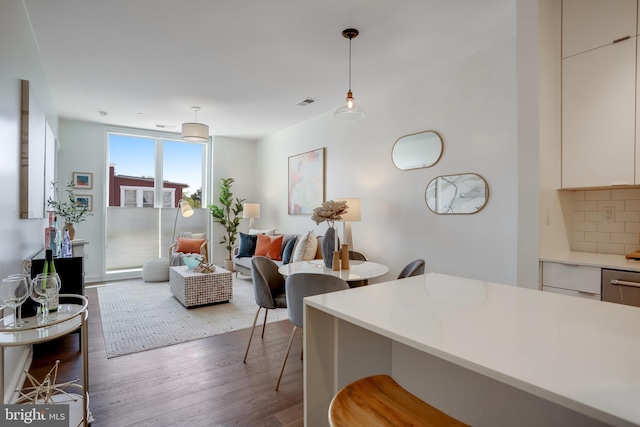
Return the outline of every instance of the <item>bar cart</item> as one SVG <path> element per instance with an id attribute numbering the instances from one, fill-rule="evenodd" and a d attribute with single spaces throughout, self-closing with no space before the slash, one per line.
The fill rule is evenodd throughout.
<path id="1" fill-rule="evenodd" d="M 0 384 L 4 384 L 4 360 L 5 348 L 9 347 L 36 344 L 56 339 L 80 329 L 80 343 L 82 358 L 82 385 L 73 385 L 79 389 L 81 394 L 69 393 L 57 395 L 53 397 L 54 402 L 69 404 L 71 419 L 69 425 L 81 425 L 88 426 L 90 421 L 88 390 L 88 362 L 87 339 L 88 299 L 82 295 L 72 294 L 60 294 L 60 303 L 56 314 L 52 320 L 39 324 L 35 317 L 25 318 L 29 323 L 16 329 L 13 328 L 14 316 L 13 314 L 0 318 Z M 0 387 L 0 402 L 4 402 L 4 387 Z"/>

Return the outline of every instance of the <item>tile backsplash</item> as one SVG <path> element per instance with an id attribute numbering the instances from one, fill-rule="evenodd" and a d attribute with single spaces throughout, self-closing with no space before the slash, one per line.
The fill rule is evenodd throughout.
<path id="1" fill-rule="evenodd" d="M 575 251 L 614 254 L 625 254 L 640 249 L 640 187 L 631 189 L 618 189 L 573 191 L 571 215 L 571 249 Z"/>

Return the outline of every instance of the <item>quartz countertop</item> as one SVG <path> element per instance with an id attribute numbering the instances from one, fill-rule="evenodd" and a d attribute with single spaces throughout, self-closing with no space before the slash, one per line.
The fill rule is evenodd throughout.
<path id="1" fill-rule="evenodd" d="M 569 251 L 560 251 L 562 252 L 549 253 L 539 256 L 540 261 L 561 263 L 565 264 L 576 265 L 590 266 L 602 268 L 636 271 L 640 272 L 640 261 L 636 260 L 627 260 L 624 255 L 605 254 Z"/>
<path id="2" fill-rule="evenodd" d="M 391 339 L 530 393 L 611 425 L 624 426 L 640 426 L 640 308 L 572 297 L 511 286 L 431 273 L 419 276 L 306 298 L 306 304 Z"/>

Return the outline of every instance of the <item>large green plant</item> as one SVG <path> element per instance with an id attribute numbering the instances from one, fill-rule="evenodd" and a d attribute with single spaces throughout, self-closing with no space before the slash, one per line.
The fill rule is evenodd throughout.
<path id="1" fill-rule="evenodd" d="M 228 252 L 228 260 L 232 260 L 232 251 L 235 244 L 238 232 L 238 227 L 240 222 L 244 199 L 234 198 L 231 189 L 234 179 L 232 178 L 221 178 L 219 201 L 222 206 L 214 205 L 207 205 L 215 222 L 221 224 L 225 230 L 225 234 L 219 244 L 225 244 Z"/>

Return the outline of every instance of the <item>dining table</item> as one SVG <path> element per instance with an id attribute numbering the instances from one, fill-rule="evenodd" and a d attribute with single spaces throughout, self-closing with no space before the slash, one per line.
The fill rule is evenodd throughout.
<path id="1" fill-rule="evenodd" d="M 299 261 L 283 265 L 277 271 L 285 277 L 297 273 L 309 273 L 331 275 L 338 277 L 348 282 L 357 282 L 371 279 L 383 276 L 389 272 L 389 267 L 379 263 L 369 261 L 351 260 L 349 262 L 350 269 L 335 271 L 331 268 L 325 266 L 322 259 L 306 261 Z"/>

